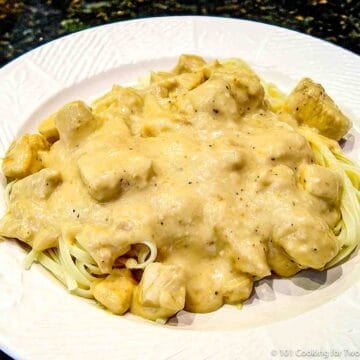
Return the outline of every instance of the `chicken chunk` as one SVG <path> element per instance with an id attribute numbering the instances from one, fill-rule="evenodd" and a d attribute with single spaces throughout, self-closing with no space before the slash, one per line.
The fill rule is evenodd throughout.
<path id="1" fill-rule="evenodd" d="M 143 100 L 142 96 L 137 93 L 134 89 L 130 88 L 126 88 L 116 85 L 114 85 L 111 91 L 107 93 L 103 96 L 96 100 L 92 104 L 93 112 L 98 115 L 104 115 L 106 112 L 106 118 L 115 118 L 127 116 L 141 112 L 143 105 Z"/>
<path id="2" fill-rule="evenodd" d="M 80 143 L 97 128 L 97 122 L 92 114 L 91 110 L 84 102 L 80 101 L 74 101 L 66 105 L 57 112 L 54 119 L 55 125 L 59 133 L 60 139 L 70 147 L 74 147 Z"/>
<path id="3" fill-rule="evenodd" d="M 189 111 L 190 108 L 194 112 L 205 112 L 212 116 L 214 119 L 225 120 L 231 119 L 236 120 L 250 110 L 258 109 L 264 107 L 264 90 L 257 76 L 240 68 L 230 69 L 221 66 L 212 72 L 209 79 L 179 99 L 178 103 L 179 107 Z"/>
<path id="4" fill-rule="evenodd" d="M 313 164 L 303 165 L 299 170 L 299 180 L 304 189 L 313 195 L 323 199 L 333 206 L 339 203 L 341 192 L 342 182 L 341 177 L 337 173 L 332 170 L 319 165 Z"/>
<path id="5" fill-rule="evenodd" d="M 204 112 L 216 119 L 237 119 L 239 115 L 238 107 L 236 102 L 230 91 L 230 88 L 227 82 L 221 79 L 210 79 L 189 92 L 178 100 L 178 104 L 180 108 L 197 113 L 198 112 Z"/>
<path id="6" fill-rule="evenodd" d="M 206 313 L 217 309 L 225 303 L 232 304 L 238 304 L 248 298 L 252 290 L 253 281 L 251 275 L 246 274 L 236 271 L 231 263 L 224 258 L 220 258 L 204 259 L 200 260 L 193 268 L 187 270 L 186 299 L 185 309 L 192 312 Z"/>
<path id="7" fill-rule="evenodd" d="M 220 66 L 213 71 L 210 79 L 222 79 L 228 83 L 227 87 L 237 104 L 240 115 L 242 115 L 251 110 L 260 109 L 265 108 L 264 98 L 265 94 L 265 90 L 261 84 L 260 79 L 251 71 L 241 66 L 233 66 L 229 67 L 225 66 Z"/>
<path id="8" fill-rule="evenodd" d="M 273 271 L 280 276 L 287 277 L 292 276 L 301 270 L 298 264 L 288 256 L 282 248 L 276 245 L 272 241 L 269 244 L 269 250 L 267 255 L 268 259 L 268 263 Z"/>
<path id="9" fill-rule="evenodd" d="M 23 216 L 24 210 L 23 206 L 30 205 L 27 203 L 21 205 L 12 212 L 6 215 L 0 221 L 0 236 L 8 238 L 14 238 L 24 242 L 31 246 L 34 249 L 38 251 L 43 251 L 57 245 L 59 237 L 59 230 L 48 221 L 45 219 L 35 219 L 35 215 L 29 215 L 25 217 Z"/>
<path id="10" fill-rule="evenodd" d="M 38 127 L 39 132 L 49 143 L 53 143 L 59 139 L 59 133 L 55 125 L 55 116 L 56 114 L 54 113 L 40 123 Z"/>
<path id="11" fill-rule="evenodd" d="M 37 250 L 41 251 L 56 245 L 59 237 L 59 231 L 56 225 L 48 215 L 45 201 L 57 187 L 61 181 L 61 176 L 56 170 L 45 168 L 14 183 L 11 190 L 9 210 L 6 216 L 0 224 L 0 233 L 4 236 L 12 238 L 16 238 L 27 243 Z"/>
<path id="12" fill-rule="evenodd" d="M 167 265 L 160 263 L 151 263 L 146 267 L 139 285 L 135 293 L 132 304 L 131 312 L 137 315 L 153 320 L 162 319 L 166 319 L 183 309 L 185 304 L 185 276 L 183 271 L 178 265 Z"/>
<path id="13" fill-rule="evenodd" d="M 253 287 L 253 281 L 250 275 L 246 274 L 241 274 L 235 273 L 233 277 L 229 277 L 222 287 L 222 291 L 224 302 L 228 304 L 239 304 L 245 300 L 249 298 Z"/>
<path id="14" fill-rule="evenodd" d="M 139 188 L 145 187 L 152 174 L 152 161 L 142 156 L 136 154 L 132 151 L 124 151 L 100 152 L 84 154 L 78 161 L 81 178 L 88 190 L 90 195 L 95 199 L 99 201 L 108 201 L 117 197 L 127 189 L 135 185 Z"/>
<path id="15" fill-rule="evenodd" d="M 29 192 L 28 195 L 21 198 L 19 196 L 11 202 L 12 205 L 8 212 L 0 222 L 0 235 L 9 238 L 15 238 L 28 244 L 38 251 L 42 251 L 57 245 L 59 236 L 60 233 L 56 223 L 53 223 L 52 219 L 46 216 L 45 208 L 41 203 L 37 203 L 34 197 L 29 196 Z"/>
<path id="16" fill-rule="evenodd" d="M 351 122 L 340 110 L 331 98 L 326 93 L 324 89 L 321 85 L 314 82 L 308 78 L 302 79 L 289 96 L 285 104 L 285 109 L 293 115 L 300 123 L 304 123 L 319 130 L 321 134 L 335 140 L 340 140 L 347 132 L 351 126 Z"/>
<path id="17" fill-rule="evenodd" d="M 227 227 L 217 226 L 217 234 L 219 238 L 223 243 L 228 245 L 230 250 L 230 255 L 233 259 L 235 267 L 238 271 L 262 277 L 269 275 L 270 271 L 266 257 L 266 250 L 264 245 L 259 237 L 254 235 L 249 230 L 247 235 L 243 230 L 240 234 L 238 231 L 239 227 L 238 225 L 232 226 L 229 223 Z"/>
<path id="18" fill-rule="evenodd" d="M 288 129 L 278 129 L 269 133 L 265 132 L 255 135 L 254 138 L 259 145 L 257 150 L 263 155 L 263 159 L 269 164 L 274 165 L 280 164 L 288 166 L 289 168 L 296 169 L 302 162 L 310 162 L 314 159 L 314 155 L 308 142 L 303 136 L 292 130 Z M 278 141 L 273 141 L 275 137 Z"/>
<path id="19" fill-rule="evenodd" d="M 338 253 L 339 247 L 337 240 L 335 236 L 325 221 L 321 218 L 316 217 L 304 208 L 297 206 L 297 210 L 288 209 L 284 214 L 274 214 L 274 220 L 276 223 L 273 230 L 273 243 L 283 249 L 289 257 L 302 267 L 318 269 L 322 268 Z"/>
<path id="20" fill-rule="evenodd" d="M 128 252 L 130 248 L 128 241 L 124 240 L 122 232 L 109 228 L 97 226 L 86 225 L 80 233 L 76 237 L 76 239 L 84 249 L 86 249 L 96 262 L 103 274 L 111 273 L 113 264 L 118 257 Z"/>
<path id="21" fill-rule="evenodd" d="M 187 122 L 182 115 L 170 111 L 161 106 L 157 98 L 152 94 L 146 94 L 144 102 L 143 116 L 139 124 L 139 128 L 137 129 L 143 137 L 151 137 L 158 136 L 160 133 L 169 131 L 178 128 L 181 123 L 185 123 Z M 137 132 L 134 127 L 133 125 L 133 129 Z"/>
<path id="22" fill-rule="evenodd" d="M 178 75 L 174 75 L 166 77 L 161 80 L 161 75 L 152 74 L 151 81 L 151 93 L 156 96 L 165 97 L 175 97 L 186 92 L 191 90 L 195 88 L 205 81 L 205 78 L 203 72 L 196 72 L 194 73 L 185 73 Z"/>
<path id="23" fill-rule="evenodd" d="M 105 279 L 98 282 L 92 287 L 92 292 L 95 299 L 107 308 L 113 313 L 120 315 L 124 314 L 130 307 L 132 301 L 133 293 L 137 282 L 133 278 L 131 272 L 127 269 L 114 269 Z"/>
<path id="24" fill-rule="evenodd" d="M 204 59 L 202 57 L 194 55 L 189 55 L 183 54 L 185 55 L 181 55 L 175 68 L 174 68 L 173 72 L 177 74 L 188 73 L 196 72 L 203 68 L 206 63 Z"/>
<path id="25" fill-rule="evenodd" d="M 41 152 L 49 149 L 49 145 L 41 135 L 35 134 L 26 134 L 13 142 L 10 146 L 3 161 L 2 168 L 5 176 L 11 178 L 20 179 L 36 172 L 40 170 L 43 166 L 40 155 Z"/>
<path id="26" fill-rule="evenodd" d="M 15 216 L 18 214 L 8 213 L 0 220 L 0 236 L 2 237 L 18 239 L 22 241 L 31 245 L 33 241 L 33 233 L 31 223 L 32 225 L 31 219 L 22 217 L 22 209 L 17 208 L 19 214 L 20 212 L 20 216 Z"/>
<path id="27" fill-rule="evenodd" d="M 216 310 L 222 306 L 224 302 L 221 290 L 221 285 L 219 281 L 217 281 L 216 274 L 218 272 L 211 268 L 210 268 L 205 271 L 196 271 L 193 275 L 188 277 L 186 285 L 186 299 L 185 310 L 190 312 L 199 313 L 207 313 Z"/>
<path id="28" fill-rule="evenodd" d="M 48 198 L 50 195 L 61 182 L 61 176 L 59 172 L 55 170 L 47 168 L 44 168 L 38 172 L 18 181 L 13 185 L 10 197 L 11 201 L 16 201 L 20 198 L 26 197 L 31 199 L 35 199 L 35 198 L 44 200 Z"/>

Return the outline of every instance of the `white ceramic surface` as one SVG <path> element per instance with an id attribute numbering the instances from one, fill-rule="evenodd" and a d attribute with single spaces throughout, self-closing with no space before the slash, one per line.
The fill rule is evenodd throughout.
<path id="1" fill-rule="evenodd" d="M 228 306 L 209 314 L 190 314 L 182 312 L 165 327 L 132 316 L 118 317 L 101 310 L 92 302 L 70 295 L 39 266 L 33 266 L 30 271 L 24 271 L 21 264 L 25 253 L 14 243 L 4 242 L 0 244 L 0 347 L 17 358 L 36 359 L 96 359 L 101 358 L 150 359 L 234 359 L 305 358 L 304 352 L 315 351 L 346 351 L 360 351 L 360 255 L 355 255 L 346 263 L 324 273 L 304 272 L 291 279 L 264 279 L 257 285 L 253 297 L 247 301 L 242 310 Z M 242 57 L 266 80 L 276 83 L 285 91 L 289 91 L 301 77 L 308 76 L 323 84 L 328 92 L 353 120 L 354 128 L 346 148 L 351 156 L 359 160 L 360 138 L 355 130 L 360 123 L 360 58 L 352 53 L 328 43 L 285 29 L 248 21 L 203 17 L 170 17 L 122 22 L 90 29 L 54 41 L 26 54 L 0 70 L 0 155 L 4 152 L 13 138 L 27 131 L 33 131 L 40 120 L 67 101 L 80 98 L 88 100 L 110 88 L 114 83 L 129 84 L 150 70 L 171 68 L 181 53 L 194 53 L 209 58 Z M 4 203 L 0 199 L 0 215 L 4 210 Z"/>

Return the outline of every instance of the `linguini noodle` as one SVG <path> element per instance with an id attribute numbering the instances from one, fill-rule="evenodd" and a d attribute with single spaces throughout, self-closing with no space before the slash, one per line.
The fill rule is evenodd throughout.
<path id="1" fill-rule="evenodd" d="M 76 240 L 73 244 L 66 236 L 59 239 L 59 247 L 40 252 L 33 249 L 28 253 L 24 260 L 24 268 L 29 269 L 34 262 L 39 263 L 57 278 L 71 293 L 87 298 L 93 298 L 91 290 L 91 284 L 106 276 L 101 271 L 95 261 L 87 251 L 86 252 Z M 123 264 L 130 269 L 143 269 L 150 263 L 155 261 L 157 254 L 157 249 L 155 244 L 150 241 L 144 241 L 138 244 L 145 245 L 146 250 L 140 251 L 137 260 L 133 258 L 128 258 Z"/>

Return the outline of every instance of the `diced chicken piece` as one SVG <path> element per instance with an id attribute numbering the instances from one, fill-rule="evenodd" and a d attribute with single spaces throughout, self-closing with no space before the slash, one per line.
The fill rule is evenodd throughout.
<path id="1" fill-rule="evenodd" d="M 84 249 L 88 251 L 98 265 L 103 274 L 111 273 L 113 264 L 118 257 L 123 255 L 130 250 L 130 245 L 122 236 L 123 234 L 111 228 L 96 226 L 86 225 L 80 233 L 76 237 L 76 239 Z"/>
<path id="2" fill-rule="evenodd" d="M 43 167 L 39 153 L 48 150 L 49 145 L 41 135 L 35 134 L 26 134 L 13 142 L 10 146 L 4 158 L 2 166 L 3 172 L 6 177 L 19 179 L 25 177 L 38 171 Z"/>
<path id="3" fill-rule="evenodd" d="M 214 276 L 214 271 L 210 269 L 206 271 L 198 269 L 200 270 L 187 278 L 186 289 L 186 299 L 185 310 L 190 312 L 199 313 L 207 313 L 216 310 L 222 306 L 224 302 L 223 297 L 221 291 L 221 284 L 216 280 L 216 276 Z"/>
<path id="4" fill-rule="evenodd" d="M 38 129 L 40 133 L 49 143 L 53 143 L 59 139 L 59 134 L 57 129 L 55 125 L 55 117 L 56 113 L 54 113 L 44 120 L 39 124 Z"/>
<path id="5" fill-rule="evenodd" d="M 33 249 L 37 250 L 38 251 L 43 251 L 47 249 L 53 248 L 53 247 L 58 245 L 58 241 L 60 236 L 60 234 L 59 230 L 50 224 L 45 221 L 44 220 L 43 224 L 40 224 L 40 228 L 38 231 L 34 232 L 32 244 Z"/>
<path id="6" fill-rule="evenodd" d="M 213 118 L 222 120 L 231 119 L 237 119 L 240 114 L 237 104 L 231 93 L 228 83 L 222 79 L 210 79 L 189 92 L 184 97 L 180 97 L 178 101 L 180 108 L 187 109 L 187 111 L 196 112 L 205 112 L 212 116 Z"/>
<path id="7" fill-rule="evenodd" d="M 117 116 L 115 117 L 127 116 L 141 112 L 143 105 L 143 101 L 142 96 L 138 94 L 136 90 L 131 88 L 126 88 L 116 85 L 114 85 L 111 91 L 107 93 L 103 96 L 96 100 L 92 104 L 94 114 L 101 114 L 106 112 L 106 118 Z"/>
<path id="8" fill-rule="evenodd" d="M 11 238 L 15 238 L 27 243 L 36 250 L 41 251 L 56 246 L 58 242 L 59 234 L 59 230 L 52 222 L 53 218 L 48 215 L 47 209 L 45 201 L 56 188 L 61 181 L 60 173 L 52 169 L 45 168 L 14 183 L 11 190 L 9 208 L 7 213 L 0 223 L 0 235 Z"/>
<path id="9" fill-rule="evenodd" d="M 171 310 L 178 311 L 184 307 L 185 294 L 184 275 L 180 267 L 173 265 L 165 265 L 161 263 L 151 263 L 146 267 L 140 284 L 141 288 L 141 296 L 140 301 L 143 306 L 152 307 L 162 307 Z"/>
<path id="10" fill-rule="evenodd" d="M 270 270 L 266 258 L 266 249 L 264 245 L 259 241 L 254 241 L 254 239 L 241 239 L 237 245 L 237 246 L 233 243 L 234 254 L 235 264 L 236 269 L 242 272 L 246 272 L 259 277 L 264 277 L 270 275 Z"/>
<path id="11" fill-rule="evenodd" d="M 271 268 L 274 272 L 280 276 L 287 277 L 292 276 L 301 270 L 301 268 L 294 260 L 290 259 L 288 255 L 287 255 L 283 249 L 271 242 L 269 244 L 269 250 L 267 255 L 268 257 L 268 262 Z"/>
<path id="12" fill-rule="evenodd" d="M 153 73 L 151 75 L 151 84 L 153 84 L 164 87 L 168 90 L 172 91 L 175 89 L 187 90 L 191 90 L 205 81 L 204 75 L 200 70 L 199 72 L 189 73 L 184 73 L 179 75 L 175 75 L 171 73 L 163 73 L 165 72 Z"/>
<path id="13" fill-rule="evenodd" d="M 150 77 L 150 84 L 158 83 L 169 79 L 174 77 L 174 74 L 170 72 L 160 71 L 158 72 L 151 72 Z"/>
<path id="14" fill-rule="evenodd" d="M 175 77 L 176 81 L 176 87 L 182 91 L 189 91 L 193 89 L 205 81 L 205 80 L 204 76 L 202 72 L 196 72 L 194 73 L 186 73 L 179 75 Z"/>
<path id="15" fill-rule="evenodd" d="M 139 131 L 143 137 L 154 137 L 159 135 L 160 133 L 165 132 L 178 128 L 180 124 L 186 122 L 185 118 L 181 115 L 163 108 L 156 97 L 152 94 L 147 94 L 145 97 L 143 113 L 143 116 L 139 125 Z"/>
<path id="16" fill-rule="evenodd" d="M 251 275 L 246 274 L 235 274 L 234 278 L 227 279 L 223 286 L 222 291 L 224 302 L 228 304 L 239 304 L 243 301 L 249 298 L 253 287 L 253 283 Z"/>
<path id="17" fill-rule="evenodd" d="M 255 276 L 264 277 L 270 274 L 270 270 L 267 262 L 266 255 L 266 250 L 264 245 L 260 241 L 260 240 L 254 237 L 244 238 L 239 237 L 236 239 L 230 240 L 233 251 L 235 266 L 239 271 L 244 272 L 251 274 Z"/>
<path id="18" fill-rule="evenodd" d="M 303 78 L 288 97 L 284 108 L 293 115 L 300 123 L 304 123 L 319 130 L 321 134 L 335 140 L 340 140 L 347 132 L 351 126 L 351 122 L 340 110 L 331 98 L 326 93 L 324 89 L 321 85 L 314 82 L 308 78 Z"/>
<path id="19" fill-rule="evenodd" d="M 103 305 L 113 313 L 120 315 L 124 314 L 130 307 L 136 282 L 133 278 L 131 272 L 127 269 L 114 269 L 105 279 L 95 283 L 92 289 L 93 296 L 97 301 Z"/>
<path id="20" fill-rule="evenodd" d="M 18 217 L 15 218 L 12 213 L 7 213 L 0 221 L 0 236 L 10 238 L 18 239 L 22 241 L 31 245 L 33 240 L 33 232 L 31 226 L 31 222 L 27 221 L 23 217 L 22 219 Z"/>
<path id="21" fill-rule="evenodd" d="M 45 168 L 36 173 L 18 181 L 13 185 L 10 197 L 11 201 L 15 201 L 24 197 L 32 199 L 36 198 L 46 200 L 59 184 L 61 181 L 61 176 L 59 172 L 53 169 Z"/>
<path id="22" fill-rule="evenodd" d="M 185 309 L 192 312 L 198 312 L 205 313 L 216 310 L 225 303 L 238 304 L 249 297 L 252 290 L 252 276 L 248 274 L 244 274 L 235 270 L 231 262 L 224 258 L 219 257 L 211 259 L 198 261 L 194 268 L 187 270 L 186 297 L 186 302 Z"/>
<path id="23" fill-rule="evenodd" d="M 136 291 L 131 308 L 131 312 L 135 314 L 152 320 L 163 319 L 167 319 L 184 308 L 185 302 L 185 276 L 183 271 L 178 265 L 167 265 L 160 263 L 151 263 L 146 267 L 139 285 Z"/>
<path id="24" fill-rule="evenodd" d="M 264 132 L 263 133 L 254 135 L 254 139 L 258 145 L 257 150 L 265 157 L 263 157 L 267 164 L 276 165 L 280 163 L 289 167 L 295 170 L 302 162 L 310 162 L 314 159 L 314 155 L 310 146 L 306 139 L 301 135 L 289 129 L 279 129 L 270 133 Z M 275 137 L 276 141 L 273 141 Z"/>
<path id="25" fill-rule="evenodd" d="M 236 101 L 240 115 L 242 115 L 251 110 L 265 108 L 264 95 L 265 97 L 265 91 L 258 77 L 250 70 L 246 69 L 241 66 L 237 66 L 231 67 L 221 66 L 214 71 L 209 79 L 222 79 L 227 82 L 227 88 L 229 88 L 230 93 Z"/>
<path id="26" fill-rule="evenodd" d="M 332 170 L 316 164 L 309 165 L 303 165 L 299 170 L 299 180 L 304 189 L 313 195 L 323 199 L 333 206 L 339 203 L 341 192 L 342 182 L 341 178 L 337 173 Z"/>
<path id="27" fill-rule="evenodd" d="M 190 109 L 194 112 L 206 112 L 216 119 L 226 120 L 229 119 L 235 120 L 239 118 L 247 112 L 255 109 L 264 108 L 264 90 L 257 76 L 241 68 L 231 69 L 221 66 L 212 72 L 209 79 L 179 99 L 180 108 Z"/>
<path id="28" fill-rule="evenodd" d="M 49 217 L 46 211 L 46 203 L 44 202 L 58 186 L 61 181 L 61 176 L 56 170 L 45 168 L 36 173 L 26 177 L 16 182 L 11 188 L 9 211 L 4 221 L 0 226 L 3 236 L 16 238 L 27 243 L 32 246 L 35 250 L 42 251 L 57 245 L 59 236 L 59 230 L 52 223 L 52 217 Z"/>
<path id="29" fill-rule="evenodd" d="M 51 220 L 45 215 L 41 213 L 43 207 L 35 205 L 35 203 L 31 198 L 29 199 L 24 198 L 18 201 L 14 201 L 9 211 L 0 221 L 0 236 L 11 238 L 15 238 L 24 242 L 31 246 L 36 250 L 41 251 L 56 246 L 58 242 L 59 232 L 57 228 L 51 224 Z M 31 207 L 31 211 L 27 210 Z"/>
<path id="30" fill-rule="evenodd" d="M 176 66 L 173 71 L 174 73 L 179 74 L 186 73 L 190 73 L 198 71 L 202 69 L 206 63 L 202 57 L 194 55 L 189 55 L 183 54 L 185 55 L 181 55 Z"/>
<path id="31" fill-rule="evenodd" d="M 274 214 L 273 242 L 282 249 L 298 264 L 302 267 L 308 267 L 316 269 L 321 269 L 338 253 L 339 247 L 337 240 L 335 236 L 325 221 L 321 218 L 315 216 L 307 210 L 299 205 L 292 208 L 297 210 L 287 209 L 281 209 L 279 214 Z"/>
<path id="32" fill-rule="evenodd" d="M 156 83 L 153 79 L 157 77 L 153 74 L 152 78 L 151 93 L 158 97 L 175 97 L 186 92 L 191 90 L 195 88 L 205 81 L 205 78 L 203 72 L 196 72 L 194 73 L 185 73 L 178 75 L 173 75 L 170 77 L 166 77 L 165 79 L 159 80 Z"/>
<path id="33" fill-rule="evenodd" d="M 265 245 L 261 242 L 259 237 L 248 231 L 248 234 L 245 233 L 243 228 L 241 233 L 238 233 L 239 225 L 233 226 L 230 223 L 225 226 L 216 226 L 216 233 L 221 242 L 228 245 L 230 250 L 229 254 L 233 259 L 235 268 L 241 272 L 251 274 L 255 276 L 263 277 L 270 274 L 270 270 L 267 262 Z"/>
<path id="34" fill-rule="evenodd" d="M 96 120 L 92 114 L 91 110 L 83 101 L 75 101 L 70 103 L 69 103 L 60 109 L 55 115 L 54 121 L 61 140 L 69 146 L 73 147 L 80 144 L 84 140 L 94 131 L 95 131 L 98 125 Z"/>
<path id="35" fill-rule="evenodd" d="M 99 201 L 106 201 L 114 199 L 127 189 L 133 186 L 140 188 L 145 187 L 149 180 L 152 174 L 152 161 L 140 155 L 136 155 L 133 151 L 114 151 L 109 153 L 100 151 L 95 153 L 89 153 L 82 156 L 78 161 L 81 178 L 88 190 L 90 195 L 95 199 Z"/>

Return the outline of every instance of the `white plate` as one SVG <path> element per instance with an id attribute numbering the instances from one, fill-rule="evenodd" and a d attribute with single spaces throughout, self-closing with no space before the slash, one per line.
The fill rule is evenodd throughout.
<path id="1" fill-rule="evenodd" d="M 0 346 L 15 357 L 34 359 L 107 359 L 113 357 L 131 359 L 243 359 L 296 358 L 303 357 L 310 351 L 357 351 L 360 347 L 360 255 L 355 256 L 343 265 L 324 273 L 302 273 L 289 280 L 264 280 L 256 286 L 255 293 L 241 311 L 230 305 L 210 314 L 181 314 L 167 326 L 160 326 L 132 316 L 118 317 L 101 310 L 91 302 L 69 294 L 39 266 L 35 266 L 29 271 L 23 271 L 21 264 L 24 253 L 15 243 L 3 242 L 0 246 Z M 26 131 L 33 131 L 39 120 L 66 102 L 78 98 L 88 100 L 111 87 L 115 83 L 128 83 L 152 69 L 165 69 L 174 65 L 177 57 L 182 53 L 194 53 L 210 58 L 241 57 L 252 65 L 266 80 L 274 82 L 287 92 L 301 77 L 308 76 L 322 83 L 330 94 L 353 119 L 355 126 L 359 124 L 360 104 L 360 58 L 354 54 L 325 42 L 281 28 L 248 21 L 203 17 L 170 17 L 123 22 L 86 30 L 49 43 L 21 57 L 0 70 L 0 155 L 4 152 L 13 138 Z M 355 131 L 348 150 L 356 158 L 360 140 Z M 4 204 L 0 202 L 0 212 L 4 211 Z"/>

